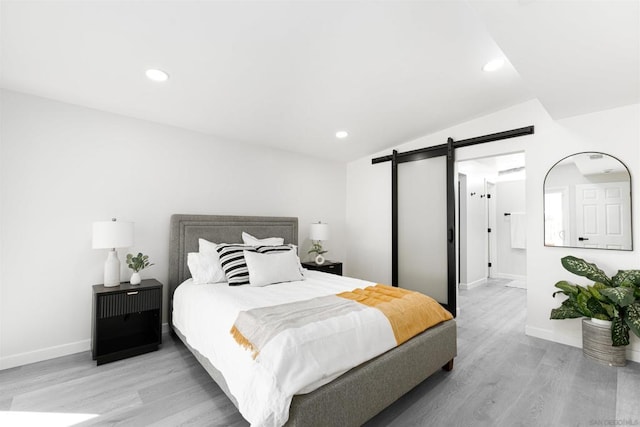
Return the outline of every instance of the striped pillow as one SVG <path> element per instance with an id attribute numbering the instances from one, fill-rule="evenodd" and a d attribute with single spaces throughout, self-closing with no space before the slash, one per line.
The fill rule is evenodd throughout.
<path id="1" fill-rule="evenodd" d="M 249 273 L 243 251 L 249 251 L 261 253 L 281 252 L 293 250 L 292 245 L 270 246 L 253 246 L 241 244 L 219 244 L 216 248 L 220 258 L 220 263 L 225 274 L 227 281 L 230 286 L 235 286 L 250 284 Z"/>

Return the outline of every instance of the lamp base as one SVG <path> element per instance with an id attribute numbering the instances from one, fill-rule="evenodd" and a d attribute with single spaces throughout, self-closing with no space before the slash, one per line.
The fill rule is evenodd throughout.
<path id="1" fill-rule="evenodd" d="M 321 265 L 325 262 L 325 258 L 320 254 L 318 254 L 315 258 L 315 262 L 317 265 Z"/>
<path id="2" fill-rule="evenodd" d="M 117 251 L 115 249 L 111 249 L 108 254 L 107 260 L 105 262 L 104 277 L 104 281 L 103 286 L 108 287 L 115 287 L 120 285 L 120 262 L 117 255 Z"/>

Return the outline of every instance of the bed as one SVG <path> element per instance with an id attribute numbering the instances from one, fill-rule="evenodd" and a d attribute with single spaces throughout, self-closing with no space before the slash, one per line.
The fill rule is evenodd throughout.
<path id="1" fill-rule="evenodd" d="M 309 393 L 294 396 L 290 406 L 287 426 L 319 426 L 330 425 L 353 426 L 361 425 L 441 368 L 448 370 L 453 368 L 453 360 L 456 355 L 456 326 L 454 320 L 449 320 L 427 330 L 401 345 L 350 370 L 332 381 Z M 216 215 L 173 215 L 171 219 L 170 241 L 169 292 L 169 324 L 174 332 L 190 350 L 217 384 L 237 407 L 238 403 L 231 392 L 224 377 L 216 367 L 197 350 L 190 346 L 181 330 L 175 327 L 172 320 L 174 304 L 174 294 L 177 288 L 190 277 L 187 261 L 187 253 L 198 251 L 198 239 L 203 238 L 213 242 L 239 242 L 243 231 L 259 238 L 276 236 L 284 238 L 285 243 L 298 245 L 298 218 L 285 217 L 222 216 Z"/>

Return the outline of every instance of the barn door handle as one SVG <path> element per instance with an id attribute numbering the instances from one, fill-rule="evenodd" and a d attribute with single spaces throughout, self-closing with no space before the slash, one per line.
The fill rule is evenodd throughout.
<path id="1" fill-rule="evenodd" d="M 589 238 L 579 237 L 578 240 L 581 241 L 585 241 L 589 240 Z"/>
<path id="2" fill-rule="evenodd" d="M 448 239 L 449 243 L 453 242 L 454 238 L 454 232 L 453 228 L 449 228 L 448 231 Z"/>

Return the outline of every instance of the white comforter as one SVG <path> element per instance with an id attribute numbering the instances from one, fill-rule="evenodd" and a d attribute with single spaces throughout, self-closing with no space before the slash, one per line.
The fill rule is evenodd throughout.
<path id="1" fill-rule="evenodd" d="M 225 283 L 197 285 L 188 280 L 177 288 L 174 297 L 173 323 L 186 338 L 188 343 L 206 357 L 224 376 L 230 391 L 237 400 L 240 413 L 254 426 L 281 426 L 287 421 L 292 395 L 307 393 L 329 382 L 353 367 L 380 354 L 396 345 L 395 337 L 387 319 L 379 310 L 371 308 L 361 311 L 359 316 L 349 314 L 324 322 L 320 335 L 312 323 L 300 329 L 310 338 L 303 347 L 292 349 L 289 345 L 288 333 L 282 333 L 273 339 L 256 360 L 252 359 L 251 352 L 238 345 L 229 332 L 240 311 L 303 300 L 369 286 L 375 283 L 313 271 L 304 270 L 306 280 L 261 287 L 240 286 L 230 287 Z M 281 365 L 288 368 L 274 370 L 260 361 L 278 359 L 278 352 L 282 358 Z M 368 333 L 356 332 L 356 328 L 364 328 Z M 345 347 L 349 342 L 356 342 L 360 345 Z"/>

